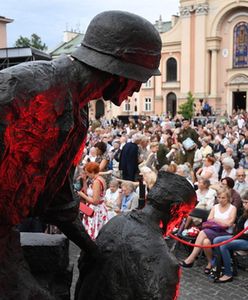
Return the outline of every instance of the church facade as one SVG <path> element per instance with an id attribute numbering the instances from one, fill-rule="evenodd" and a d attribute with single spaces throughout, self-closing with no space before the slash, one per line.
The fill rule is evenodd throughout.
<path id="1" fill-rule="evenodd" d="M 160 69 L 162 75 L 158 77 L 153 77 L 146 83 L 142 85 L 141 91 L 123 103 L 120 109 L 106 106 L 106 117 L 108 113 L 116 115 L 120 114 L 137 115 L 160 115 L 164 114 L 176 115 L 179 105 L 185 101 L 189 91 L 194 95 L 196 107 L 196 111 L 200 111 L 203 101 L 207 101 L 216 114 L 231 113 L 235 109 L 248 110 L 247 98 L 248 94 L 248 0 L 180 0 L 180 15 L 175 17 L 171 29 L 161 34 L 163 45 Z"/>
<path id="2" fill-rule="evenodd" d="M 161 62 L 160 66 L 161 76 L 153 77 L 143 84 L 140 92 L 135 94 L 118 107 L 107 101 L 97 100 L 90 103 L 89 112 L 92 119 L 97 115 L 105 115 L 106 119 L 121 115 L 170 115 L 174 116 L 183 102 L 187 99 L 188 92 L 192 93 L 195 99 L 196 112 L 200 111 L 202 105 L 206 100 L 216 114 L 230 113 L 234 110 L 248 110 L 248 0 L 179 0 L 179 15 L 172 16 L 171 22 L 163 22 L 161 18 L 156 22 L 155 26 L 160 33 L 163 45 Z M 14 21 L 0 16 L 0 48 L 6 47 L 6 24 Z M 72 49 L 83 37 L 80 34 L 66 44 L 67 51 L 69 42 Z M 64 49 L 60 50 L 64 53 Z"/>

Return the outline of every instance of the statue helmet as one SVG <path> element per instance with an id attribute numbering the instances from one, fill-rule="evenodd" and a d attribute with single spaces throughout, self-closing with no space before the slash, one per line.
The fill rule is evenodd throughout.
<path id="1" fill-rule="evenodd" d="M 160 71 L 158 69 L 161 56 L 161 39 L 159 33 L 152 24 L 145 19 L 132 13 L 120 11 L 107 11 L 96 15 L 90 23 L 88 27 L 81 45 L 71 54 L 71 56 L 86 64 L 103 71 L 130 79 L 133 79 L 142 82 L 146 82 L 151 76 L 160 75 Z"/>

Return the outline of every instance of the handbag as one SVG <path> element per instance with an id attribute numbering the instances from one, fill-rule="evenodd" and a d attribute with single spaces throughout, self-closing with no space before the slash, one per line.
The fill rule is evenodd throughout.
<path id="1" fill-rule="evenodd" d="M 213 231 L 220 232 L 225 232 L 228 227 L 224 226 L 223 226 L 219 224 L 214 221 L 210 220 L 206 220 L 208 221 L 203 222 L 202 227 L 204 229 L 212 229 Z"/>
<path id="2" fill-rule="evenodd" d="M 86 215 L 90 217 L 93 217 L 94 213 L 94 210 L 87 205 L 81 202 L 80 203 L 79 209 L 81 213 Z"/>

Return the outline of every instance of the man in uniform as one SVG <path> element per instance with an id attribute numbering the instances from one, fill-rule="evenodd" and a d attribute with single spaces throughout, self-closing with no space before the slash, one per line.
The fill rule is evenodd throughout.
<path id="1" fill-rule="evenodd" d="M 180 133 L 179 134 L 178 140 L 182 145 L 184 148 L 183 162 L 188 162 L 193 166 L 194 157 L 195 151 L 197 148 L 198 146 L 199 148 L 201 147 L 201 143 L 199 141 L 199 136 L 197 132 L 190 126 L 190 119 L 184 118 L 182 121 L 182 125 L 183 125 Z M 183 142 L 188 138 L 192 140 L 194 143 L 195 144 L 192 143 L 193 146 L 189 148 L 184 147 Z"/>

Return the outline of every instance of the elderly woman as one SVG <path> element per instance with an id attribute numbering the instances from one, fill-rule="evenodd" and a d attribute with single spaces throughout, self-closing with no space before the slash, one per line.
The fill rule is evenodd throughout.
<path id="1" fill-rule="evenodd" d="M 230 177 L 234 180 L 236 179 L 236 169 L 234 168 L 235 164 L 234 160 L 230 157 L 229 156 L 225 157 L 222 161 L 223 170 L 221 176 L 221 178 Z"/>
<path id="2" fill-rule="evenodd" d="M 217 251 L 219 251 L 221 255 L 223 261 L 224 267 L 224 271 L 222 276 L 214 281 L 216 283 L 224 283 L 229 282 L 233 280 L 233 274 L 231 264 L 231 258 L 230 251 L 243 250 L 248 250 L 248 231 L 245 231 L 244 234 L 239 237 L 239 238 L 217 248 Z M 237 225 L 234 233 L 236 234 L 240 232 L 244 229 L 248 227 L 248 191 L 246 191 L 242 198 L 243 205 L 244 209 L 243 215 L 238 219 Z M 216 244 L 227 240 L 231 238 L 233 236 L 229 235 L 225 235 L 227 236 L 216 237 L 214 240 L 214 244 Z"/>
<path id="3" fill-rule="evenodd" d="M 186 178 L 193 187 L 193 180 L 190 167 L 186 164 L 179 164 L 177 167 L 177 174 Z"/>
<path id="4" fill-rule="evenodd" d="M 135 193 L 134 189 L 134 185 L 129 181 L 123 181 L 121 185 L 121 191 L 120 196 L 118 201 L 119 203 L 119 207 L 121 212 L 125 212 L 130 211 L 138 207 L 138 202 L 139 198 L 138 194 Z"/>
<path id="5" fill-rule="evenodd" d="M 237 211 L 236 207 L 231 204 L 231 196 L 230 191 L 226 188 L 223 187 L 218 190 L 218 204 L 214 205 L 210 212 L 208 217 L 209 223 L 209 228 L 205 228 L 201 230 L 196 239 L 195 244 L 204 245 L 210 245 L 213 241 L 215 237 L 230 234 L 233 232 L 233 227 L 236 217 Z M 200 253 L 201 249 L 195 246 L 192 252 L 185 260 L 180 262 L 181 267 L 190 268 L 193 266 L 195 260 Z M 204 248 L 204 252 L 206 256 L 208 263 L 204 271 L 205 274 L 210 274 L 211 269 L 212 257 L 212 252 L 211 248 Z M 210 227 L 210 224 L 214 224 L 214 226 Z"/>
<path id="6" fill-rule="evenodd" d="M 110 219 L 115 216 L 119 210 L 118 205 L 119 196 L 120 192 L 119 187 L 119 183 L 116 179 L 112 179 L 109 184 L 109 188 L 106 191 L 105 198 L 105 202 L 108 212 L 108 218 Z"/>
<path id="7" fill-rule="evenodd" d="M 197 198 L 197 204 L 195 208 L 201 209 L 205 211 L 210 211 L 214 205 L 215 203 L 216 195 L 217 197 L 216 191 L 210 188 L 210 181 L 207 179 L 199 178 L 198 181 L 198 188 L 196 192 Z M 193 223 L 194 225 L 198 225 L 202 222 L 201 221 L 200 219 L 189 216 L 186 221 L 185 226 L 184 228 L 187 229 Z"/>

